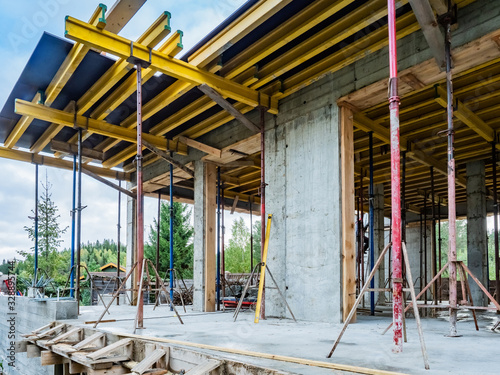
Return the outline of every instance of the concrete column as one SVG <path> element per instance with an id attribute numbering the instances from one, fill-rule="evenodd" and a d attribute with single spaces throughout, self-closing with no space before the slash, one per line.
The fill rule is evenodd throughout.
<path id="1" fill-rule="evenodd" d="M 301 320 L 339 322 L 341 318 L 342 301 L 341 268 L 342 236 L 340 170 L 340 138 L 339 109 L 335 102 L 337 98 L 332 90 L 335 85 L 325 79 L 322 85 L 316 84 L 280 102 L 280 114 L 266 121 L 266 211 L 273 214 L 268 256 L 268 264 L 297 319 Z M 277 291 L 270 288 L 266 290 L 266 316 L 290 317 Z M 266 276 L 267 286 L 272 286 L 272 282 Z"/>
<path id="2" fill-rule="evenodd" d="M 417 295 L 421 291 L 420 275 L 420 271 L 422 268 L 422 286 L 425 288 L 426 284 L 423 278 L 425 269 L 424 254 L 424 233 L 421 234 L 420 223 L 415 221 L 414 223 L 408 224 L 406 230 L 406 245 L 411 269 L 413 282 L 415 289 Z M 427 219 L 427 269 L 428 283 L 432 278 L 431 251 L 431 223 Z M 427 300 L 431 299 L 430 290 L 427 294 Z"/>
<path id="3" fill-rule="evenodd" d="M 488 246 L 487 242 L 486 199 L 485 170 L 485 164 L 482 160 L 467 163 L 466 167 L 467 175 L 467 263 L 470 270 L 479 280 L 483 285 L 487 286 L 488 277 L 487 266 L 487 258 Z M 475 305 L 482 306 L 486 306 L 488 302 L 487 298 L 474 281 L 469 278 L 472 297 Z"/>
<path id="4" fill-rule="evenodd" d="M 127 206 L 126 237 L 126 273 L 128 273 L 134 264 L 136 260 L 136 216 L 136 200 L 130 197 L 127 197 Z M 127 281 L 126 288 L 130 290 L 134 284 L 133 285 L 134 276 L 131 276 Z M 125 299 L 124 303 L 129 303 L 132 299 L 133 292 L 129 291 L 128 293 L 129 299 Z M 126 188 L 130 190 L 134 186 L 130 183 L 128 183 Z"/>
<path id="5" fill-rule="evenodd" d="M 373 200 L 374 208 L 374 246 L 375 260 L 378 259 L 385 246 L 384 229 L 384 184 L 376 184 L 374 187 L 374 202 Z M 375 288 L 385 288 L 386 271 L 385 263 L 389 260 L 387 254 L 386 257 L 379 267 L 375 282 Z M 384 304 L 386 299 L 384 291 L 378 294 L 377 304 Z"/>
<path id="6" fill-rule="evenodd" d="M 216 230 L 216 167 L 212 164 L 206 164 L 201 161 L 195 161 L 194 175 L 194 265 L 193 278 L 194 284 L 193 309 L 197 311 L 215 311 L 215 291 L 216 265 L 215 252 Z"/>

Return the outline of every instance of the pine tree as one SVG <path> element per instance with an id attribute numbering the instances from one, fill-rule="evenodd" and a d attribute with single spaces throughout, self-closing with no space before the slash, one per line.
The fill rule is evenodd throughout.
<path id="1" fill-rule="evenodd" d="M 174 243 L 174 268 L 180 277 L 187 278 L 192 278 L 193 274 L 193 243 L 192 241 L 194 230 L 190 223 L 191 211 L 188 205 L 177 202 L 174 202 L 173 208 L 174 218 L 174 233 L 173 237 Z M 159 274 L 163 277 L 170 267 L 170 205 L 162 202 L 160 208 L 160 255 Z M 156 217 L 150 227 L 149 241 L 144 248 L 146 258 L 156 262 L 157 227 L 158 223 Z"/>
<path id="2" fill-rule="evenodd" d="M 68 227 L 61 229 L 59 225 L 59 220 L 58 209 L 54 202 L 50 191 L 52 187 L 46 174 L 45 184 L 42 182 L 42 193 L 38 203 L 38 250 L 39 258 L 38 267 L 44 271 L 50 278 L 56 278 L 60 276 L 58 271 L 62 266 L 63 259 L 59 256 L 58 249 L 62 241 L 61 237 L 66 231 Z M 33 245 L 31 252 L 19 251 L 17 252 L 26 258 L 25 271 L 29 276 L 33 276 L 34 252 L 35 247 Z M 28 233 L 30 239 L 35 243 L 35 217 L 30 217 L 32 224 L 31 228 L 26 226 L 24 228 Z M 35 210 L 32 210 L 33 215 Z"/>

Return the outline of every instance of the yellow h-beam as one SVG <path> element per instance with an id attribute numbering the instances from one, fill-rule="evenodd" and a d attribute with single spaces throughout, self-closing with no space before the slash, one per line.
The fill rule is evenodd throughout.
<path id="1" fill-rule="evenodd" d="M 262 303 L 263 289 L 264 291 L 265 275 L 268 249 L 270 234 L 272 214 L 268 214 L 268 218 L 266 226 L 266 233 L 264 246 L 261 263 L 262 263 L 261 268 L 259 286 L 257 302 L 256 306 L 254 323 L 259 323 L 260 314 Z"/>

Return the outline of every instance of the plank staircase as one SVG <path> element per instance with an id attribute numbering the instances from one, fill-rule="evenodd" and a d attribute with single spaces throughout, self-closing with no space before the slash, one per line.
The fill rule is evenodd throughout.
<path id="1" fill-rule="evenodd" d="M 132 375 L 155 374 L 153 375 L 172 374 L 200 375 L 209 374 L 221 367 L 225 361 L 209 358 L 192 365 L 190 369 L 173 372 L 170 368 L 170 347 L 152 343 L 146 343 L 134 338 L 122 338 L 112 342 L 107 342 L 107 335 L 103 332 L 95 332 L 82 327 L 75 327 L 65 324 L 58 324 L 54 322 L 37 329 L 28 334 L 21 335 L 24 339 L 16 342 L 16 352 L 27 352 L 28 358 L 41 357 L 41 366 L 64 364 L 64 374 L 75 374 L 86 373 L 90 375 L 114 375 L 119 374 Z"/>

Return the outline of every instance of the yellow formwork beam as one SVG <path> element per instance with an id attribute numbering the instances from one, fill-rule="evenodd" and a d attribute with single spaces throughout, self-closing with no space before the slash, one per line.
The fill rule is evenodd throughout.
<path id="1" fill-rule="evenodd" d="M 235 44 L 250 32 L 263 23 L 291 2 L 291 0 L 260 0 L 228 26 L 203 46 L 201 47 L 190 56 L 188 62 L 197 66 L 203 67 L 209 63 L 223 52 L 230 46 Z"/>
<path id="2" fill-rule="evenodd" d="M 488 142 L 493 142 L 495 139 L 495 130 L 487 124 L 478 116 L 472 111 L 461 101 L 457 99 L 456 104 L 456 108 L 453 112 L 454 116 L 456 117 L 479 135 Z M 447 107 L 447 92 L 439 85 L 435 87 L 436 93 L 435 101 L 439 104 L 445 108 Z M 500 148 L 499 143 L 495 147 Z"/>
<path id="3" fill-rule="evenodd" d="M 171 13 L 164 11 L 160 16 L 144 33 L 143 36 L 136 41 L 150 48 L 154 48 L 158 44 L 171 32 L 170 23 Z"/>
<path id="4" fill-rule="evenodd" d="M 179 98 L 191 89 L 191 84 L 181 81 L 176 81 L 161 93 L 143 105 L 143 121 L 144 121 L 160 110 Z M 114 139 L 106 139 L 95 147 L 96 150 L 103 151 L 107 151 L 120 142 Z M 128 117 L 120 125 L 126 128 L 135 128 L 137 124 L 137 116 L 135 112 Z M 154 132 L 150 131 L 151 134 L 159 135 Z"/>
<path id="5" fill-rule="evenodd" d="M 240 74 L 253 65 L 257 64 L 261 60 L 312 28 L 336 13 L 346 6 L 354 2 L 356 0 L 339 0 L 335 1 L 329 0 L 320 0 L 314 2 L 286 21 L 276 28 L 271 31 L 226 63 L 221 70 L 221 75 L 229 78 L 233 78 Z"/>
<path id="6" fill-rule="evenodd" d="M 110 124 L 101 120 L 96 120 L 72 113 L 59 110 L 22 100 L 16 98 L 15 103 L 15 113 L 34 117 L 44 121 L 55 122 L 67 127 L 72 127 L 76 126 L 86 129 L 87 132 L 99 134 L 104 136 L 116 138 L 121 140 L 133 143 L 137 142 L 137 136 L 135 131 L 130 129 L 126 129 L 117 125 Z M 187 146 L 177 141 L 168 140 L 162 137 L 146 133 L 143 133 L 142 138 L 162 150 L 166 150 L 175 152 L 186 155 L 187 153 Z"/>
<path id="7" fill-rule="evenodd" d="M 89 50 L 89 48 L 84 45 L 79 43 L 75 43 L 45 91 L 45 96 L 44 100 L 47 105 L 51 105 L 71 76 L 83 59 Z M 23 116 L 17 123 L 9 135 L 5 143 L 4 143 L 6 147 L 14 147 L 17 142 L 28 128 L 34 118 Z M 99 22 L 99 18 L 106 9 L 105 5 L 100 4 L 98 6 L 90 18 L 89 23 L 95 25 Z"/>
<path id="8" fill-rule="evenodd" d="M 21 118 L 10 133 L 4 143 L 4 146 L 10 148 L 14 147 L 17 142 L 21 137 L 24 133 L 34 118 L 27 116 L 22 116 Z M 37 93 L 32 101 L 34 103 L 40 103 L 42 99 L 42 95 L 39 91 Z"/>
<path id="9" fill-rule="evenodd" d="M 290 49 L 261 68 L 259 72 L 260 76 L 260 80 L 250 87 L 257 89 L 268 83 L 292 69 L 309 60 L 313 57 L 343 41 L 347 38 L 366 28 L 387 15 L 387 0 L 375 0 L 364 6 L 356 9 L 309 38 L 305 41 Z"/>
<path id="10" fill-rule="evenodd" d="M 271 228 L 272 214 L 268 214 L 268 217 L 266 227 L 265 239 L 262 257 L 262 262 L 260 273 L 260 277 L 259 284 L 257 301 L 256 305 L 254 323 L 259 323 L 261 312 L 263 294 L 265 282 L 265 276 L 267 264 L 268 246 L 269 248 L 270 232 Z"/>
<path id="11" fill-rule="evenodd" d="M 335 72 L 355 62 L 364 58 L 368 55 L 388 46 L 387 31 L 387 26 L 383 26 L 378 29 L 335 53 L 304 69 L 300 72 L 288 78 L 283 81 L 283 93 L 279 98 L 285 97 L 294 93 L 314 82 L 320 77 L 329 73 Z M 398 31 L 397 36 L 398 40 L 413 33 L 420 28 L 412 12 L 398 18 L 396 23 Z"/>
<path id="12" fill-rule="evenodd" d="M 124 59 L 119 59 L 107 70 L 77 102 L 77 108 L 78 114 L 83 114 L 91 107 L 107 92 L 120 80 L 124 77 L 132 66 Z M 155 41 L 159 42 L 161 39 L 158 40 L 159 36 L 163 35 L 162 39 L 167 35 L 166 31 L 170 32 L 170 13 L 164 11 L 154 23 L 155 27 L 148 28 L 137 40 L 141 42 L 145 42 L 151 45 Z M 51 124 L 43 134 L 37 140 L 29 151 L 37 153 L 41 151 L 50 141 L 54 136 L 62 130 L 62 126 L 58 124 Z M 70 140 L 71 144 L 76 142 L 76 136 Z"/>
<path id="13" fill-rule="evenodd" d="M 66 160 L 56 158 L 32 153 L 19 150 L 14 150 L 0 146 L 0 157 L 3 158 L 42 165 L 69 170 L 73 170 L 73 162 Z M 127 173 L 90 165 L 86 165 L 86 169 L 100 176 L 120 180 L 130 181 L 131 179 L 130 173 Z"/>
<path id="14" fill-rule="evenodd" d="M 390 144 L 390 133 L 389 129 L 383 126 L 379 123 L 369 118 L 363 114 L 359 112 L 355 112 L 353 118 L 355 126 L 365 132 L 373 132 L 374 137 L 375 137 L 387 144 Z M 400 140 L 401 150 L 405 151 L 407 147 L 408 141 L 405 136 L 400 136 Z"/>
<path id="15" fill-rule="evenodd" d="M 239 101 L 255 107 L 262 106 L 269 108 L 269 112 L 277 114 L 277 102 L 273 101 L 269 96 L 214 74 L 210 73 L 188 63 L 168 56 L 156 51 L 148 49 L 146 46 L 136 43 L 112 33 L 100 30 L 94 26 L 70 17 L 66 17 L 66 30 L 65 34 L 69 38 L 87 45 L 107 52 L 122 58 L 128 58 L 132 54 L 134 58 L 145 61 L 151 61 L 150 69 L 158 71 L 178 79 L 186 81 L 197 85 L 205 83 L 227 96 Z"/>

